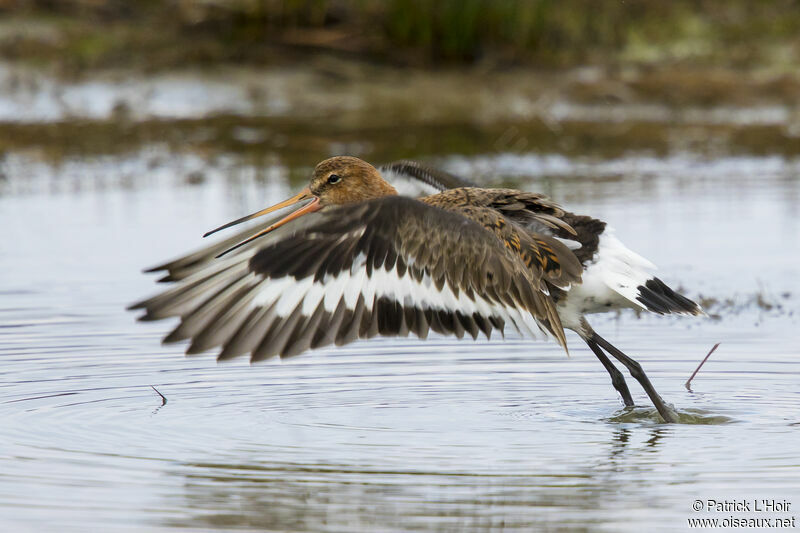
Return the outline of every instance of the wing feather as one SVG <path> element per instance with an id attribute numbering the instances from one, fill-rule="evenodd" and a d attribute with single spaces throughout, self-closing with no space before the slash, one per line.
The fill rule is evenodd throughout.
<path id="1" fill-rule="evenodd" d="M 134 306 L 145 310 L 145 320 L 177 316 L 182 320 L 165 341 L 192 340 L 187 353 L 195 353 L 221 346 L 220 360 L 250 353 L 253 362 L 277 355 L 289 356 L 332 343 L 343 344 L 377 335 L 426 337 L 430 330 L 459 337 L 487 335 L 510 324 L 523 333 L 539 337 L 543 332 L 566 344 L 554 303 L 542 292 L 543 283 L 503 242 L 472 220 L 408 198 L 390 197 L 314 213 L 294 222 L 291 229 L 261 239 L 260 247 L 212 262 L 189 275 L 167 291 Z"/>

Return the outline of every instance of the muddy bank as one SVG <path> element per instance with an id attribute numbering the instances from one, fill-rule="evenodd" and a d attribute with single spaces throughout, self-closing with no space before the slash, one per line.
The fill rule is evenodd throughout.
<path id="1" fill-rule="evenodd" d="M 617 157 L 627 152 L 725 154 L 792 156 L 800 151 L 800 73 L 796 67 L 800 42 L 800 19 L 781 2 L 729 2 L 724 10 L 687 0 L 666 5 L 628 6 L 615 2 L 507 2 L 432 3 L 329 0 L 318 2 L 148 2 L 134 7 L 115 0 L 73 0 L 57 3 L 28 0 L 0 7 L 0 152 L 35 154 L 51 161 L 74 155 L 120 154 L 155 145 L 199 153 L 229 152 L 257 157 L 277 153 L 292 165 L 343 151 L 381 160 L 445 153 L 553 152 L 570 156 Z"/>
<path id="2" fill-rule="evenodd" d="M 686 151 L 703 156 L 779 156 L 792 158 L 800 154 L 800 137 L 788 125 L 681 124 L 634 121 L 619 123 L 565 121 L 554 124 L 535 119 L 520 121 L 500 121 L 487 124 L 465 121 L 456 121 L 431 124 L 408 122 L 385 125 L 351 124 L 333 120 L 299 121 L 289 117 L 259 118 L 225 115 L 202 119 L 129 121 L 79 120 L 40 124 L 0 124 L 0 153 L 23 153 L 35 159 L 55 162 L 68 158 L 133 153 L 151 146 L 163 146 L 174 152 L 190 152 L 208 158 L 225 153 L 263 161 L 277 157 L 290 166 L 304 166 L 335 153 L 348 153 L 379 161 L 407 158 L 427 158 L 439 154 L 464 155 L 536 152 L 570 158 L 614 158 L 637 152 L 659 157 Z"/>
<path id="3" fill-rule="evenodd" d="M 316 55 L 298 64 L 257 68 L 227 65 L 206 69 L 181 69 L 160 73 L 145 73 L 132 69 L 99 70 L 78 79 L 65 79 L 46 69 L 32 67 L 19 62 L 0 62 L 0 122 L 49 122 L 79 118 L 100 119 L 194 118 L 216 114 L 239 114 L 251 116 L 293 116 L 299 118 L 328 118 L 338 122 L 369 118 L 372 123 L 386 124 L 392 121 L 453 121 L 459 118 L 482 122 L 539 117 L 552 122 L 581 119 L 617 122 L 633 119 L 655 121 L 759 123 L 797 122 L 800 105 L 800 74 L 794 69 L 761 68 L 753 70 L 672 66 L 648 67 L 579 67 L 562 70 L 517 69 L 501 72 L 473 69 L 418 70 L 380 66 Z"/>
<path id="4" fill-rule="evenodd" d="M 658 155 L 687 150 L 701 154 L 794 155 L 800 152 L 800 91 L 790 91 L 795 79 L 787 75 L 730 75 L 712 72 L 698 73 L 693 82 L 697 92 L 666 98 L 660 93 L 675 87 L 654 81 L 664 73 L 641 71 L 611 73 L 601 69 L 582 68 L 556 74 L 524 71 L 477 75 L 473 72 L 411 72 L 327 58 L 301 67 L 260 70 L 238 67 L 148 75 L 119 71 L 104 72 L 83 80 L 66 80 L 17 64 L 0 65 L 0 153 L 24 151 L 54 160 L 64 156 L 125 153 L 152 144 L 164 144 L 175 150 L 261 155 L 279 152 L 289 162 L 311 161 L 332 153 L 351 153 L 380 160 L 444 153 L 555 152 L 566 155 L 615 157 L 628 152 L 647 152 Z M 700 84 L 701 78 L 716 79 L 716 83 Z"/>

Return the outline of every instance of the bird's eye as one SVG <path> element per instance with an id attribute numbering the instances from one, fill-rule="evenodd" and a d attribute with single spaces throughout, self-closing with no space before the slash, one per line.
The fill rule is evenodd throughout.
<path id="1" fill-rule="evenodd" d="M 329 183 L 327 184 L 335 184 L 341 181 L 341 177 L 340 176 L 335 174 L 331 174 L 328 178 L 327 182 Z"/>

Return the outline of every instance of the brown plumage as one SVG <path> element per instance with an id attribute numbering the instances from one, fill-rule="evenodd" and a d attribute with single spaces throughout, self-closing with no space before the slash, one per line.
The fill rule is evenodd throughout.
<path id="1" fill-rule="evenodd" d="M 583 268 L 597 262 L 600 236 L 606 228 L 604 222 L 567 212 L 542 195 L 508 189 L 454 188 L 416 200 L 402 196 L 369 164 L 354 157 L 334 157 L 317 165 L 308 187 L 290 200 L 219 227 L 211 233 L 296 203 L 308 202 L 281 220 L 271 220 L 210 247 L 152 269 L 169 271 L 162 280 L 178 282 L 162 293 L 130 307 L 144 310 L 143 321 L 178 316 L 182 320 L 164 341 L 192 340 L 186 353 L 197 353 L 221 346 L 220 360 L 248 354 L 254 362 L 276 355 L 289 356 L 332 343 L 341 344 L 378 335 L 416 335 L 424 339 L 430 331 L 459 336 L 487 335 L 510 324 L 532 337 L 541 332 L 553 337 L 566 349 L 565 327 L 575 330 L 601 359 L 627 406 L 633 403 L 622 376 L 600 349 L 600 345 L 630 369 L 666 420 L 675 420 L 638 365 L 597 335 L 583 317 L 584 300 L 569 298 L 582 283 Z M 654 278 L 638 289 L 639 304 L 658 312 L 700 313 L 698 306 Z M 443 190 L 448 182 L 460 185 L 464 180 L 411 162 L 399 162 L 389 166 Z M 634 301 L 624 284 L 610 301 Z M 596 307 L 594 295 L 579 296 Z"/>
<path id="2" fill-rule="evenodd" d="M 560 229 L 572 235 L 575 231 L 560 219 L 565 211 L 543 196 L 509 189 L 456 188 L 423 198 L 422 202 L 466 217 L 478 223 L 491 232 L 519 257 L 537 278 L 560 288 L 567 288 L 571 283 L 580 282 L 582 267 L 574 254 L 562 243 L 549 236 L 531 231 L 530 225 L 536 223 L 551 229 Z"/>
<path id="3" fill-rule="evenodd" d="M 428 329 L 459 336 L 502 329 L 508 321 L 530 334 L 532 323 L 566 347 L 564 331 L 550 290 L 580 281 L 581 267 L 573 254 L 553 237 L 532 232 L 502 213 L 513 213 L 521 221 L 572 232 L 571 228 L 558 218 L 564 211 L 543 196 L 506 189 L 463 188 L 450 190 L 418 200 L 397 196 L 394 188 L 383 180 L 376 168 L 354 157 L 336 157 L 318 164 L 308 187 L 291 201 L 313 200 L 284 220 L 297 218 L 297 213 L 309 213 L 287 226 L 285 231 L 272 232 L 285 222 L 274 223 L 246 240 L 241 252 L 228 259 L 232 266 L 212 268 L 189 260 L 187 280 L 162 294 L 133 306 L 146 309 L 146 321 L 179 315 L 183 321 L 167 338 L 168 342 L 192 338 L 190 353 L 223 346 L 222 358 L 249 352 L 254 361 L 272 355 L 289 355 L 330 342 L 341 343 L 378 334 L 426 336 Z M 274 301 L 261 305 L 255 303 L 269 281 L 290 279 L 325 282 L 354 269 L 356 264 L 364 268 L 365 283 L 389 272 L 399 283 L 397 290 L 406 293 L 391 306 L 377 296 L 363 303 L 354 295 L 349 306 L 321 308 L 268 310 Z M 392 289 L 376 288 L 385 299 L 392 300 Z M 434 303 L 423 293 L 430 290 Z M 279 302 L 280 295 L 269 296 Z"/>
<path id="4" fill-rule="evenodd" d="M 489 335 L 509 322 L 532 335 L 532 325 L 554 338 L 566 349 L 564 330 L 550 290 L 580 281 L 581 267 L 572 252 L 552 237 L 532 232 L 502 213 L 512 211 L 519 220 L 571 232 L 571 228 L 559 220 L 564 211 L 542 196 L 505 189 L 459 188 L 415 200 L 399 196 L 371 165 L 353 157 L 335 157 L 318 164 L 308 187 L 289 202 L 312 201 L 283 220 L 305 216 L 273 233 L 284 221 L 273 223 L 245 241 L 240 253 L 211 266 L 189 262 L 187 280 L 160 294 L 133 307 L 146 309 L 145 321 L 180 315 L 181 323 L 167 338 L 168 342 L 192 338 L 189 353 L 221 346 L 223 359 L 250 352 L 253 361 L 274 355 L 290 355 L 331 342 L 342 343 L 379 334 L 426 336 L 428 329 L 458 335 Z M 361 277 L 361 286 L 348 286 L 350 301 L 345 305 L 304 304 L 307 295 L 291 305 L 279 303 L 288 297 L 271 293 L 269 284 L 279 280 L 297 280 L 297 284 L 330 283 L 338 277 Z"/>

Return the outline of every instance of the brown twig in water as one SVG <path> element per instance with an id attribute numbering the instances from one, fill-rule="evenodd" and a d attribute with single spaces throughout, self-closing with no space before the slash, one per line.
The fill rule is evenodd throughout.
<path id="1" fill-rule="evenodd" d="M 703 365 L 704 365 L 711 355 L 718 347 L 721 343 L 716 343 L 700 363 L 685 384 L 686 389 L 691 390 L 689 385 Z"/>
<path id="2" fill-rule="evenodd" d="M 167 404 L 167 398 L 161 393 L 155 387 L 151 385 L 151 388 L 161 397 L 162 401 L 161 407 Z"/>

